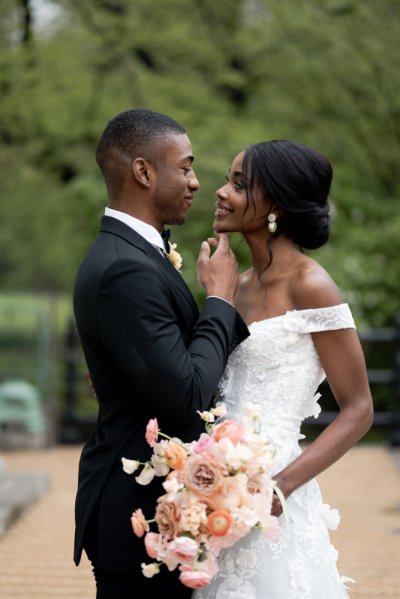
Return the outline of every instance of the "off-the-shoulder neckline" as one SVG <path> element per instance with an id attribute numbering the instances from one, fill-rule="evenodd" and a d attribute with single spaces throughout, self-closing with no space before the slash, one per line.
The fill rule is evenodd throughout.
<path id="1" fill-rule="evenodd" d="M 347 302 L 335 305 L 318 308 L 314 308 L 298 310 L 295 309 L 286 311 L 286 313 L 274 317 L 270 317 L 256 321 L 254 321 L 246 326 L 249 328 L 254 325 L 278 320 L 293 314 L 300 315 L 306 313 L 319 312 L 336 308 L 340 308 L 344 306 L 348 306 Z"/>

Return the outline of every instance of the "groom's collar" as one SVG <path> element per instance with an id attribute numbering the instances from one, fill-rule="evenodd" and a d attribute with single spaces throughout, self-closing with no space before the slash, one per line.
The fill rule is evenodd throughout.
<path id="1" fill-rule="evenodd" d="M 110 233 L 119 237 L 147 254 L 154 251 L 158 254 L 159 252 L 140 235 L 126 224 L 114 218 L 107 216 L 103 216 L 101 220 L 100 232 Z"/>
<path id="2" fill-rule="evenodd" d="M 106 207 L 105 210 L 105 216 L 122 222 L 137 233 L 152 245 L 158 247 L 162 252 L 164 249 L 164 243 L 160 233 L 153 226 L 138 219 L 126 213 Z"/>

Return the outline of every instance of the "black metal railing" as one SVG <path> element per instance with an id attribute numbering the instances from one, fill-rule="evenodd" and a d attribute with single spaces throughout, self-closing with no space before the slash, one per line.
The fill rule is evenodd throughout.
<path id="1" fill-rule="evenodd" d="M 368 377 L 373 393 L 377 398 L 373 427 L 377 430 L 384 430 L 392 446 L 400 446 L 400 314 L 396 314 L 394 327 L 370 329 L 359 333 L 359 337 L 363 347 L 366 358 Z M 80 442 L 87 438 L 94 428 L 97 417 L 96 403 L 87 380 L 87 373 L 74 322 L 72 318 L 68 325 L 65 337 L 65 349 L 64 353 L 65 373 L 63 406 L 60 430 L 60 441 L 67 443 Z M 330 390 L 328 384 L 324 382 L 320 389 L 324 399 L 323 410 L 318 419 L 307 418 L 303 426 L 308 429 L 324 428 L 333 421 L 339 411 Z M 385 391 L 387 401 L 378 397 Z"/>
<path id="2" fill-rule="evenodd" d="M 400 314 L 396 314 L 394 327 L 369 329 L 359 333 L 359 337 L 365 353 L 369 383 L 371 387 L 373 396 L 377 396 L 376 405 L 374 416 L 373 428 L 377 430 L 384 429 L 388 431 L 391 446 L 400 446 Z M 331 423 L 339 412 L 331 396 L 327 403 L 334 409 L 324 409 L 318 419 L 308 418 L 304 424 L 309 427 L 325 427 Z M 383 407 L 384 402 L 379 400 L 380 392 L 384 386 L 390 397 L 389 406 Z M 323 395 L 331 395 L 329 384 L 325 381 L 321 386 L 320 390 Z M 376 362 L 381 365 L 373 366 Z"/>

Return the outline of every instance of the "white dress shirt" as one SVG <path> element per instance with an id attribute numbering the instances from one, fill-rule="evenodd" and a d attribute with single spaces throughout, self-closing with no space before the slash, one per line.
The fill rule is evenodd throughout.
<path id="1" fill-rule="evenodd" d="M 105 215 L 116 219 L 124 223 L 140 235 L 147 241 L 163 253 L 164 251 L 164 243 L 160 233 L 152 226 L 126 213 L 107 207 L 105 209 Z"/>

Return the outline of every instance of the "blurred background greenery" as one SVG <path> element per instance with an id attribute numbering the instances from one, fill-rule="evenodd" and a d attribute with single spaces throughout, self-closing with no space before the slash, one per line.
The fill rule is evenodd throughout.
<path id="1" fill-rule="evenodd" d="M 215 190 L 222 184 L 233 157 L 249 143 L 274 138 L 293 138 L 317 148 L 331 160 L 335 171 L 331 200 L 333 217 L 331 243 L 313 254 L 332 275 L 351 304 L 359 327 L 391 326 L 399 306 L 400 242 L 399 179 L 400 141 L 400 3 L 394 0 L 167 0 L 0 0 L 0 266 L 2 294 L 30 293 L 57 299 L 57 325 L 62 328 L 70 311 L 70 298 L 75 274 L 88 244 L 95 235 L 107 199 L 94 158 L 95 145 L 107 121 L 118 112 L 133 107 L 146 107 L 167 113 L 183 124 L 192 141 L 196 158 L 195 167 L 201 186 L 184 228 L 174 227 L 173 236 L 184 258 L 183 275 L 198 298 L 202 298 L 194 269 L 200 242 L 212 232 Z M 248 267 L 248 254 L 239 235 L 232 240 L 242 268 Z"/>

